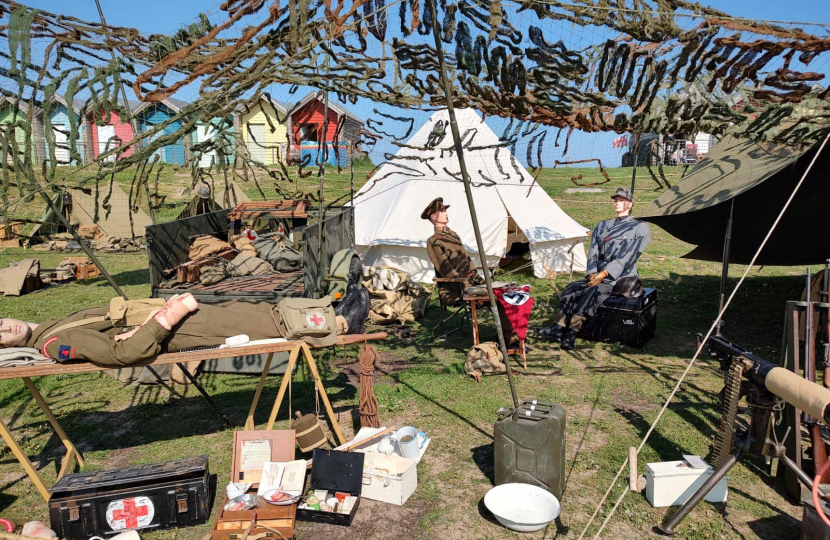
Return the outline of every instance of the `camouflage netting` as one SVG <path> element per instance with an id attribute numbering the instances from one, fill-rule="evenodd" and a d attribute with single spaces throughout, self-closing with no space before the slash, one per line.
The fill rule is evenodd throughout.
<path id="1" fill-rule="evenodd" d="M 292 196 L 291 178 L 312 174 L 308 159 L 291 169 L 284 163 L 266 169 L 237 145 L 229 119 L 234 110 L 244 110 L 263 99 L 270 101 L 272 85 L 284 85 L 289 96 L 298 86 L 315 88 L 346 104 L 368 99 L 377 106 L 359 134 L 367 147 L 383 138 L 401 147 L 414 126 L 409 111 L 440 108 L 444 103 L 432 26 L 439 24 L 457 106 L 472 106 L 486 115 L 511 119 L 500 140 L 515 151 L 517 139 L 526 139 L 528 166 L 541 168 L 543 143 L 566 149 L 573 131 L 688 135 L 736 133 L 743 137 L 809 145 L 830 131 L 830 91 L 827 83 L 830 34 L 822 25 L 774 24 L 733 18 L 717 10 L 681 0 L 575 0 L 571 3 L 552 0 L 437 0 L 438 20 L 433 20 L 429 3 L 418 0 L 227 0 L 211 17 L 203 14 L 174 35 L 145 35 L 134 29 L 113 27 L 32 9 L 7 0 L 0 0 L 0 34 L 8 40 L 7 68 L 0 68 L 1 91 L 17 109 L 50 111 L 56 92 L 68 102 L 83 98 L 82 118 L 90 111 L 96 124 L 107 123 L 112 113 L 129 118 L 120 94 L 123 83 L 132 87 L 131 100 L 157 102 L 189 92 L 197 98 L 169 120 L 129 142 L 116 141 L 74 180 L 101 190 L 117 171 L 134 168 L 135 198 L 142 183 L 153 190 L 152 205 L 164 204 L 153 185 L 160 166 L 151 160 L 158 149 L 191 134 L 198 122 L 213 123 L 217 136 L 193 148 L 215 154 L 209 169 L 191 162 L 194 182 L 247 176 L 253 168 L 266 170 L 279 196 Z M 56 185 L 55 136 L 44 113 L 47 159 L 35 163 L 31 122 L 15 120 L 2 132 L 2 172 L 0 213 L 8 207 L 11 187 L 21 196 L 36 190 L 35 175 L 42 172 L 45 183 Z M 73 123 L 67 134 L 70 162 L 82 163 L 75 150 L 79 131 Z M 435 133 L 436 144 L 446 136 L 446 130 Z M 474 137 L 464 137 L 467 145 L 475 145 Z"/>

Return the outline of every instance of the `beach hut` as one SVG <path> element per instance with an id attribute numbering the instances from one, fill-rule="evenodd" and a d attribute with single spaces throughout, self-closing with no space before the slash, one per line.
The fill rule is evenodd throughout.
<path id="1" fill-rule="evenodd" d="M 14 129 L 14 135 L 13 139 L 9 139 L 9 148 L 7 148 L 7 160 L 11 161 L 15 149 L 22 160 L 25 155 L 26 149 L 26 136 L 25 131 L 19 124 L 29 124 L 29 108 L 27 103 L 23 101 L 16 102 L 14 99 L 6 96 L 0 96 L 0 144 L 5 145 L 7 130 Z M 36 130 L 33 134 L 33 141 L 36 134 Z M 37 156 L 33 153 L 31 153 L 32 158 Z"/>
<path id="2" fill-rule="evenodd" d="M 133 130 L 129 122 L 122 118 L 120 113 L 113 109 L 108 115 L 102 110 L 91 110 L 87 107 L 86 120 L 89 127 L 86 140 L 87 148 L 87 158 L 94 159 L 115 147 L 125 145 L 133 140 Z M 129 147 L 121 154 L 119 158 L 130 157 L 133 153 L 133 148 Z M 133 111 L 140 105 L 135 102 L 129 102 L 130 107 Z M 115 153 L 107 156 L 106 161 L 111 162 L 115 160 Z"/>
<path id="3" fill-rule="evenodd" d="M 158 103 L 152 102 L 141 103 L 133 112 L 138 132 L 142 134 L 154 131 L 158 127 L 164 125 L 160 130 L 150 135 L 144 135 L 141 144 L 144 148 L 150 145 L 156 140 L 161 137 L 174 134 L 180 130 L 183 123 L 181 119 L 172 120 L 189 104 L 183 101 L 171 98 L 167 98 Z M 185 165 L 189 159 L 189 143 L 188 138 L 184 137 L 171 144 L 160 147 L 154 151 L 152 155 L 158 155 L 160 160 L 165 163 L 179 165 Z"/>
<path id="4" fill-rule="evenodd" d="M 315 91 L 308 94 L 289 110 L 289 118 L 292 131 L 292 150 L 302 158 L 310 154 L 312 163 L 316 163 L 321 141 L 325 138 L 325 142 L 329 145 L 329 163 L 336 165 L 345 166 L 351 158 L 353 143 L 358 139 L 358 131 L 365 122 L 331 98 L 328 102 L 327 115 L 324 93 Z M 343 127 L 338 135 L 337 127 L 343 117 Z M 338 149 L 334 150 L 333 145 L 336 135 Z"/>
<path id="5" fill-rule="evenodd" d="M 48 110 L 49 120 L 55 143 L 55 157 L 57 165 L 82 165 L 86 159 L 85 152 L 85 142 L 87 138 L 88 127 L 86 121 L 80 117 L 80 111 L 84 104 L 83 100 L 75 100 L 70 105 L 62 96 L 55 94 L 51 98 L 49 103 L 44 105 L 35 112 L 35 121 L 34 125 L 37 135 L 34 139 L 39 160 L 49 160 L 51 155 L 49 140 L 45 132 L 45 115 Z M 75 132 L 75 139 L 76 160 L 72 159 L 70 146 L 71 131 Z"/>
<path id="6" fill-rule="evenodd" d="M 286 151 L 288 147 L 287 108 L 285 104 L 262 97 L 251 105 L 241 104 L 237 107 L 236 116 L 237 128 L 241 136 L 241 142 L 244 150 L 252 160 L 265 165 L 272 165 L 286 160 Z"/>
<path id="7" fill-rule="evenodd" d="M 208 122 L 198 121 L 196 128 L 191 134 L 193 145 L 191 151 L 200 168 L 209 168 L 213 162 L 215 167 L 220 165 L 221 156 L 224 156 L 225 163 L 230 164 L 234 162 L 236 150 L 235 129 L 235 122 L 233 116 L 224 118 L 215 118 Z M 215 140 L 217 142 L 209 148 L 202 149 L 199 145 Z M 221 133 L 221 138 L 217 140 L 217 136 Z"/>

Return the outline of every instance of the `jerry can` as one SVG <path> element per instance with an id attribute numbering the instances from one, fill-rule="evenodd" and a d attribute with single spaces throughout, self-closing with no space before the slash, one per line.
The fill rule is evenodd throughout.
<path id="1" fill-rule="evenodd" d="M 494 432 L 495 485 L 514 482 L 532 484 L 547 490 L 560 499 L 564 488 L 565 468 L 565 426 L 566 414 L 564 408 L 556 404 L 525 399 L 518 408 L 503 408 L 499 410 Z"/>

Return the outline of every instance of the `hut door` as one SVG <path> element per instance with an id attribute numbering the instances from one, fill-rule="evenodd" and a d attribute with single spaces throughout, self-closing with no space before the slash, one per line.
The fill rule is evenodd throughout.
<path id="1" fill-rule="evenodd" d="M 118 145 L 118 141 L 114 139 L 115 135 L 115 127 L 112 125 L 104 125 L 102 126 L 97 126 L 98 144 L 98 153 L 99 155 L 107 151 L 111 150 Z M 113 154 L 106 158 L 105 162 L 113 162 L 115 159 L 115 155 Z"/>
<path id="2" fill-rule="evenodd" d="M 70 151 L 69 151 L 67 134 L 64 130 L 64 126 L 54 127 L 53 129 L 55 140 L 55 155 L 56 161 L 60 164 L 68 164 L 70 157 Z"/>
<path id="3" fill-rule="evenodd" d="M 201 143 L 209 141 L 214 137 L 214 131 L 213 126 L 207 124 L 198 126 L 196 133 L 197 143 Z M 200 167 L 205 168 L 210 167 L 212 158 L 216 155 L 215 149 L 210 151 L 201 153 L 199 164 Z"/>
<path id="4" fill-rule="evenodd" d="M 248 133 L 247 148 L 252 160 L 265 164 L 267 164 L 266 135 L 266 128 L 265 124 L 247 124 Z"/>

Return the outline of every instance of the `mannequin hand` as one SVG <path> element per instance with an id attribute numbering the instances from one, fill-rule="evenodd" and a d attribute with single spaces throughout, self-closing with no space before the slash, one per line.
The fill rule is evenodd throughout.
<path id="1" fill-rule="evenodd" d="M 598 273 L 593 274 L 588 277 L 588 283 L 589 287 L 593 287 L 598 285 L 609 275 L 608 272 L 604 270 Z"/>

